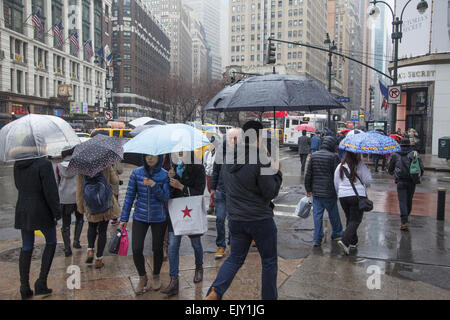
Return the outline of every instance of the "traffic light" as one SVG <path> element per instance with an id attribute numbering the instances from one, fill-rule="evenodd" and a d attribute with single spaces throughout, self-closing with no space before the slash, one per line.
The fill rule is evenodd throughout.
<path id="1" fill-rule="evenodd" d="M 269 40 L 267 56 L 267 64 L 275 64 L 276 62 L 276 45 Z"/>
<path id="2" fill-rule="evenodd" d="M 335 114 L 334 116 L 333 114 L 333 121 L 338 122 L 336 121 L 341 121 L 341 115 L 339 115 Z"/>
<path id="3" fill-rule="evenodd" d="M 303 122 L 309 122 L 310 120 L 310 118 L 308 117 L 303 117 Z"/>

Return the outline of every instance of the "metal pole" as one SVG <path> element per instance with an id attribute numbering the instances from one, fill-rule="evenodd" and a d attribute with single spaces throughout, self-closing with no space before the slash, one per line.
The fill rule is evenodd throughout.
<path id="1" fill-rule="evenodd" d="M 328 52 L 329 57 L 328 68 L 328 90 L 331 94 L 332 86 L 331 80 L 332 62 L 332 55 L 331 46 L 330 44 L 329 54 Z M 331 131 L 331 111 L 328 107 L 328 127 Z"/>
<path id="2" fill-rule="evenodd" d="M 448 189 L 444 188 L 439 188 L 438 190 L 438 194 L 437 213 L 437 220 L 440 221 L 444 221 L 445 219 L 445 209 L 446 191 Z"/>
<path id="3" fill-rule="evenodd" d="M 402 22 L 398 17 L 393 21 L 394 31 L 392 37 L 394 40 L 394 58 L 393 81 L 393 86 L 397 85 L 398 77 L 398 53 L 399 39 L 401 39 L 400 26 Z M 397 129 L 397 104 L 392 104 L 391 117 L 391 132 L 395 132 Z"/>

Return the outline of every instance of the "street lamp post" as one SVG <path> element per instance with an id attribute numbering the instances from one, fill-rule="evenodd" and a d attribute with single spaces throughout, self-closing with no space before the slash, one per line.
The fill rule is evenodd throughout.
<path id="1" fill-rule="evenodd" d="M 108 111 L 113 111 L 113 118 L 115 121 L 118 117 L 117 111 L 115 108 L 111 108 L 112 94 L 112 86 L 111 81 L 113 77 L 113 75 L 111 75 L 109 71 L 111 63 L 117 63 L 118 66 L 122 65 L 121 64 L 121 60 L 120 56 L 113 55 L 112 59 L 108 62 L 107 63 L 103 57 L 95 56 L 94 64 L 100 64 L 100 62 L 98 58 L 100 58 L 105 62 L 106 68 L 106 79 L 105 83 L 106 99 L 106 107 Z"/>
<path id="2" fill-rule="evenodd" d="M 328 90 L 331 94 L 332 88 L 332 59 L 333 51 L 337 50 L 337 46 L 335 44 L 335 40 L 331 41 L 328 33 L 326 34 L 326 38 L 323 43 L 329 46 L 328 51 L 328 55 L 329 59 L 328 64 Z M 331 111 L 332 110 L 328 109 L 328 128 L 332 129 L 331 128 Z"/>
<path id="3" fill-rule="evenodd" d="M 398 81 L 398 50 L 399 42 L 402 38 L 402 33 L 403 15 L 407 6 L 413 0 L 409 0 L 402 9 L 400 17 L 397 16 L 394 12 L 392 8 L 387 2 L 383 1 L 374 0 L 369 2 L 374 5 L 369 8 L 369 15 L 376 19 L 380 13 L 380 9 L 376 5 L 379 3 L 386 5 L 390 10 L 392 14 L 392 33 L 391 37 L 393 41 L 394 45 L 393 75 L 393 86 L 397 85 Z M 391 130 L 392 132 L 396 131 L 397 113 L 397 104 L 392 104 L 391 117 Z M 420 14 L 424 14 L 428 7 L 428 3 L 424 0 L 420 0 L 417 6 L 417 9 Z"/>

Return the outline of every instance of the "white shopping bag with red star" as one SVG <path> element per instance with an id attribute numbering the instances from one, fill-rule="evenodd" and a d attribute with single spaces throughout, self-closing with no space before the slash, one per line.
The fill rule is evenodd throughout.
<path id="1" fill-rule="evenodd" d="M 206 210 L 203 196 L 193 196 L 189 197 L 185 197 L 172 199 L 169 200 L 168 205 L 169 213 L 175 236 L 188 235 L 200 235 L 207 232 L 207 221 Z"/>

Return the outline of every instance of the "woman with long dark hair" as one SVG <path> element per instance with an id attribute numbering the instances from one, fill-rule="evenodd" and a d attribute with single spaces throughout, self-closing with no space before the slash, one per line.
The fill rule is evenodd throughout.
<path id="1" fill-rule="evenodd" d="M 372 178 L 370 171 L 361 159 L 361 155 L 347 151 L 344 158 L 343 162 L 336 167 L 334 178 L 335 189 L 346 216 L 347 224 L 342 239 L 338 243 L 345 253 L 348 255 L 351 248 L 356 248 L 358 243 L 357 230 L 363 218 L 363 211 L 359 209 L 359 199 L 353 188 L 352 183 L 360 197 L 367 197 L 366 188 L 370 183 Z"/>

